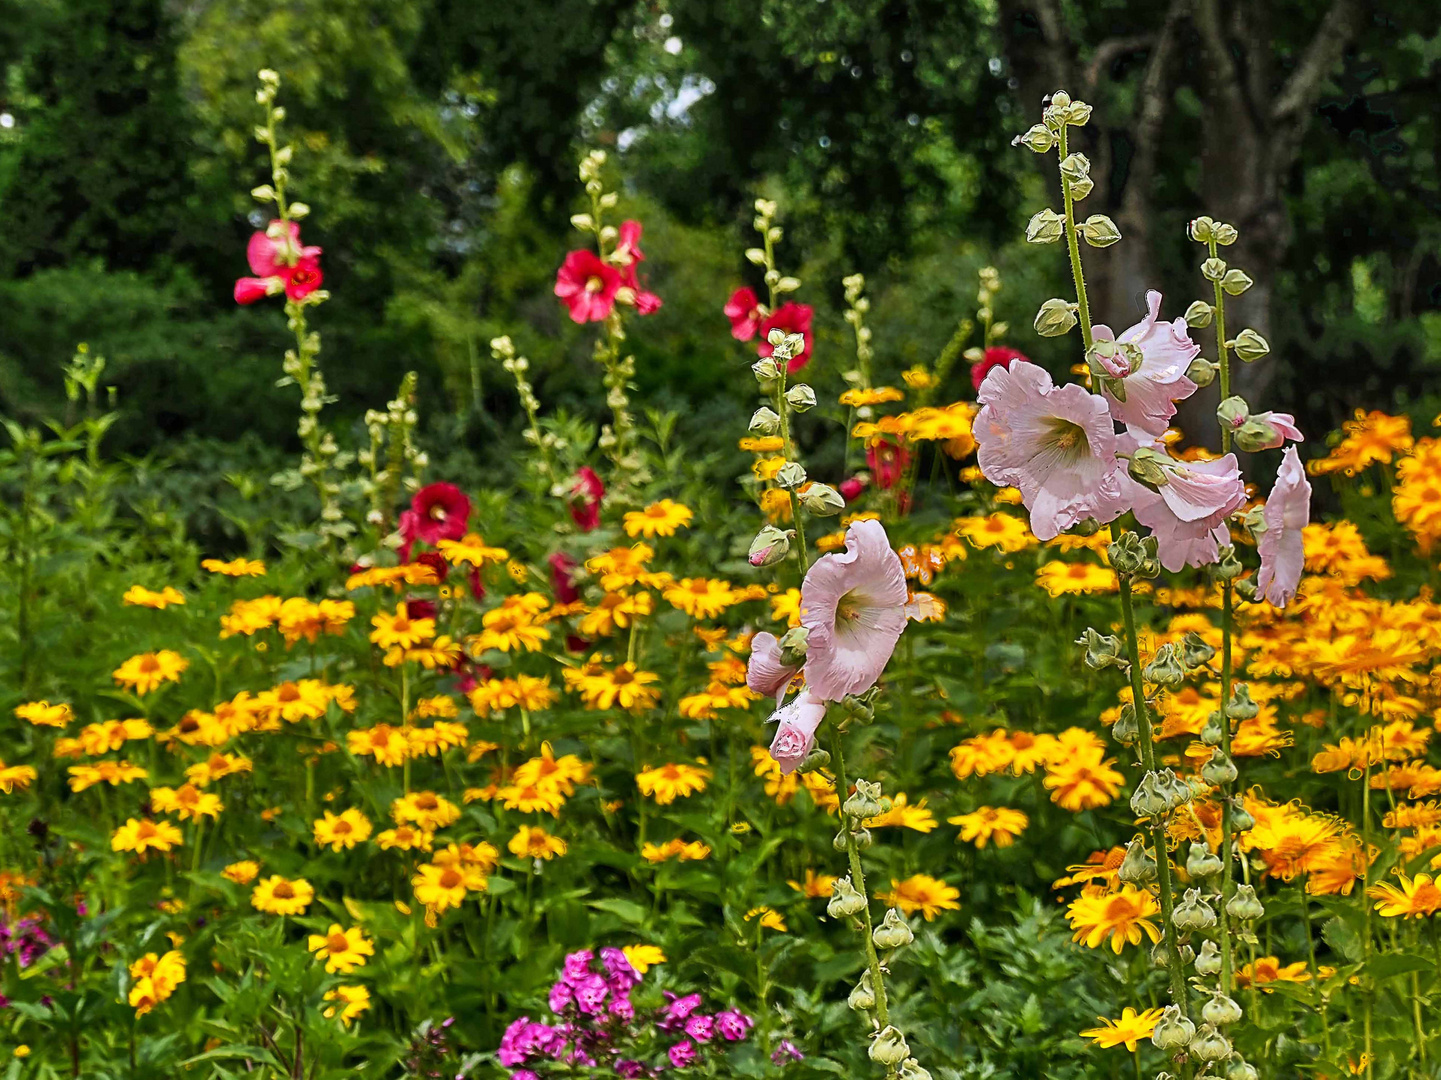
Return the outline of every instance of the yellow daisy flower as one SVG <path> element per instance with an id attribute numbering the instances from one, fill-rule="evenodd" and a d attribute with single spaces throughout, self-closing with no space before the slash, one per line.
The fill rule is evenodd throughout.
<path id="1" fill-rule="evenodd" d="M 627 534 L 632 537 L 643 536 L 648 538 L 673 536 L 679 528 L 688 527 L 695 516 L 690 509 L 669 499 L 663 499 L 638 511 L 627 512 L 623 519 L 623 526 Z"/>

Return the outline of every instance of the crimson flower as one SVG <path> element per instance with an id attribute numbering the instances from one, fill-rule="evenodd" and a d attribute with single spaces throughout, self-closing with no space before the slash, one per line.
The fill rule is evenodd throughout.
<path id="1" fill-rule="evenodd" d="M 605 493 L 605 487 L 599 475 L 588 466 L 584 466 L 577 473 L 572 487 L 569 508 L 573 520 L 582 532 L 591 532 L 599 526 L 601 503 Z"/>
<path id="2" fill-rule="evenodd" d="M 801 304 L 792 301 L 784 304 L 762 322 L 759 327 L 758 355 L 769 358 L 774 352 L 767 339 L 771 329 L 779 329 L 788 334 L 801 334 L 804 339 L 803 349 L 788 362 L 787 371 L 792 374 L 803 368 L 810 359 L 813 341 L 811 329 L 814 309 L 809 305 Z"/>
<path id="3" fill-rule="evenodd" d="M 319 263 L 321 247 L 301 245 L 298 222 L 272 221 L 267 230 L 254 232 L 247 246 L 247 260 L 254 277 L 241 277 L 234 285 L 234 297 L 237 303 L 244 305 L 283 291 L 289 299 L 299 301 L 320 287 L 324 278 Z"/>
<path id="4" fill-rule="evenodd" d="M 613 309 L 617 293 L 623 283 L 620 271 L 604 262 L 591 250 L 577 250 L 569 252 L 557 273 L 554 292 L 567 306 L 571 319 L 577 323 L 604 320 Z"/>
<path id="5" fill-rule="evenodd" d="M 564 552 L 558 551 L 551 554 L 548 558 L 553 589 L 557 603 L 564 604 L 573 603 L 581 599 L 581 592 L 573 582 L 573 573 L 577 565 L 576 559 Z"/>
<path id="6" fill-rule="evenodd" d="M 972 365 L 971 376 L 974 388 L 978 391 L 987 374 L 995 367 L 1002 367 L 1008 370 L 1014 360 L 1028 361 L 1027 357 L 1017 350 L 1008 346 L 992 346 L 985 349 L 983 359 Z"/>
<path id="7" fill-rule="evenodd" d="M 420 540 L 433 547 L 441 539 L 459 540 L 465 534 L 471 507 L 468 497 L 455 485 L 443 481 L 425 486 L 413 496 L 410 513 L 401 515 L 401 533 L 409 541 Z"/>
<path id="8" fill-rule="evenodd" d="M 886 439 L 882 439 L 866 448 L 867 465 L 875 479 L 877 486 L 882 490 L 888 490 L 901 480 L 911 461 L 910 451 L 903 446 Z"/>
<path id="9" fill-rule="evenodd" d="M 853 502 L 863 493 L 867 486 L 868 480 L 861 476 L 853 476 L 841 482 L 838 486 L 838 490 L 847 503 Z"/>
<path id="10" fill-rule="evenodd" d="M 630 259 L 622 274 L 622 285 L 634 293 L 634 305 L 638 314 L 644 316 L 653 313 L 662 306 L 662 300 L 658 295 L 641 287 L 638 276 L 638 264 L 646 260 L 639 246 L 643 226 L 636 220 L 623 221 L 619 228 L 616 254 Z"/>
<path id="11" fill-rule="evenodd" d="M 731 333 L 734 338 L 741 341 L 748 341 L 755 337 L 763 317 L 756 294 L 750 287 L 741 287 L 735 291 L 722 309 L 731 324 Z"/>

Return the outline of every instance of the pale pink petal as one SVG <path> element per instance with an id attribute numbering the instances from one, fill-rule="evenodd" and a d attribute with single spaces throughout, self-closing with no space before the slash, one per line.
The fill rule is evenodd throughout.
<path id="1" fill-rule="evenodd" d="M 1261 563 L 1257 578 L 1257 585 L 1261 595 L 1276 607 L 1284 607 L 1296 594 L 1304 566 L 1303 530 L 1309 522 L 1311 489 L 1295 447 L 1290 445 L 1285 451 L 1275 484 L 1266 502 L 1263 514 L 1265 528 L 1257 542 Z"/>
<path id="2" fill-rule="evenodd" d="M 774 697 L 783 692 L 801 666 L 782 663 L 779 640 L 769 632 L 756 633 L 751 642 L 751 651 L 747 668 L 746 682 L 749 689 L 766 697 Z"/>
<path id="3" fill-rule="evenodd" d="M 1123 379 L 1126 400 L 1122 402 L 1103 389 L 1112 413 L 1118 421 L 1158 436 L 1164 433 L 1176 411 L 1175 403 L 1192 395 L 1199 388 L 1186 374 L 1192 360 L 1199 354 L 1200 345 L 1191 340 L 1184 318 L 1169 322 L 1158 320 L 1162 294 L 1153 290 L 1147 293 L 1148 315 L 1141 322 L 1127 329 L 1116 340 L 1137 345 L 1141 349 L 1143 360 L 1139 369 Z"/>
<path id="4" fill-rule="evenodd" d="M 791 774 L 802 764 L 814 743 L 814 734 L 826 715 L 826 704 L 805 688 L 791 702 L 777 710 L 769 719 L 779 725 L 770 748 L 770 754 L 780 767 L 783 774 Z"/>

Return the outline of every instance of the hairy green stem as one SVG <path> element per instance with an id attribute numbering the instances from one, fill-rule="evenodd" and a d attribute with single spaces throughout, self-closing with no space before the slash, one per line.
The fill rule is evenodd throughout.
<path id="1" fill-rule="evenodd" d="M 876 1017 L 881 1028 L 889 1025 L 889 1009 L 881 965 L 873 940 L 873 924 L 870 909 L 870 900 L 855 837 L 845 821 L 844 809 L 839 814 L 846 837 L 846 846 L 853 884 L 866 903 L 862 911 L 863 941 L 876 1004 Z M 832 746 L 833 757 L 836 767 L 839 800 L 844 804 L 849 791 L 849 784 L 846 776 L 841 733 L 838 728 L 833 730 Z"/>
<path id="2" fill-rule="evenodd" d="M 1079 240 L 1076 228 L 1074 204 L 1070 181 L 1062 174 L 1061 179 L 1067 245 L 1077 299 L 1078 312 L 1084 347 L 1089 350 L 1093 342 L 1091 318 L 1080 257 Z M 1063 123 L 1059 133 L 1059 161 L 1064 161 L 1068 154 L 1068 127 Z"/>

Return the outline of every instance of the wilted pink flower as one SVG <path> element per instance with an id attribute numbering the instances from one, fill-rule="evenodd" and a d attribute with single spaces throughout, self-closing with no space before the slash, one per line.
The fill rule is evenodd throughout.
<path id="1" fill-rule="evenodd" d="M 787 704 L 777 709 L 768 722 L 777 722 L 778 727 L 770 748 L 770 754 L 780 767 L 782 774 L 788 775 L 800 766 L 813 745 L 815 732 L 825 717 L 826 709 L 825 702 L 817 699 L 808 688 L 802 690 Z"/>
<path id="2" fill-rule="evenodd" d="M 974 387 L 978 392 L 988 372 L 998 366 L 1008 369 L 1015 360 L 1029 362 L 1028 358 L 1017 350 L 1008 346 L 992 346 L 985 349 L 983 358 L 971 367 L 971 376 Z"/>
<path id="3" fill-rule="evenodd" d="M 605 493 L 605 486 L 598 474 L 588 466 L 583 466 L 576 474 L 572 488 L 569 509 L 572 519 L 582 532 L 591 532 L 599 526 L 600 520 L 601 501 Z"/>
<path id="4" fill-rule="evenodd" d="M 593 251 L 583 249 L 569 252 L 557 273 L 554 292 L 567 306 L 571 319 L 577 323 L 603 320 L 610 314 L 618 291 L 622 284 L 622 275 L 616 268 L 606 264 Z"/>
<path id="5" fill-rule="evenodd" d="M 723 308 L 724 313 L 731 323 L 731 333 L 736 340 L 747 341 L 755 337 L 763 316 L 760 310 L 758 298 L 753 290 L 748 287 L 741 287 L 734 292 Z"/>
<path id="6" fill-rule="evenodd" d="M 1182 317 L 1168 323 L 1158 320 L 1162 294 L 1153 290 L 1146 294 L 1148 313 L 1145 319 L 1125 330 L 1118 339 L 1107 325 L 1097 324 L 1093 329 L 1094 340 L 1135 344 L 1140 350 L 1143 362 L 1135 372 L 1113 372 L 1121 381 L 1125 390 L 1123 402 L 1102 385 L 1103 393 L 1116 420 L 1156 436 L 1164 433 L 1176 411 L 1175 402 L 1189 397 L 1199 388 L 1186 374 L 1192 360 L 1199 354 L 1200 346 L 1191 340 L 1186 322 Z"/>
<path id="7" fill-rule="evenodd" d="M 319 264 L 320 246 L 301 246 L 298 222 L 283 223 L 277 220 L 271 222 L 267 230 L 254 232 L 247 246 L 247 258 L 254 277 L 242 277 L 235 283 L 234 296 L 237 303 L 249 304 L 266 296 L 283 291 L 291 300 L 300 300 L 320 287 L 323 277 Z"/>
<path id="8" fill-rule="evenodd" d="M 880 439 L 866 447 L 867 465 L 873 476 L 878 487 L 882 490 L 888 490 L 894 486 L 903 478 L 911 460 L 910 451 L 904 446 L 886 439 Z"/>
<path id="9" fill-rule="evenodd" d="M 782 694 L 800 668 L 800 664 L 788 665 L 782 662 L 779 640 L 771 633 L 763 631 L 755 634 L 751 642 L 751 650 L 747 667 L 746 682 L 749 689 L 766 697 L 775 697 Z"/>
<path id="10" fill-rule="evenodd" d="M 1265 528 L 1257 540 L 1261 563 L 1256 582 L 1260 594 L 1276 607 L 1284 607 L 1296 594 L 1304 566 L 1303 530 L 1308 523 L 1312 490 L 1294 446 L 1287 446 L 1275 484 L 1262 512 Z"/>
<path id="11" fill-rule="evenodd" d="M 850 694 L 860 694 L 875 684 L 885 667 L 906 624 L 907 591 L 902 563 L 891 547 L 884 527 L 877 520 L 854 521 L 847 530 L 845 551 L 824 555 L 812 565 L 802 584 L 801 623 L 809 631 L 805 675 L 808 689 L 819 701 L 836 701 Z"/>
<path id="12" fill-rule="evenodd" d="M 804 1059 L 804 1055 L 794 1043 L 787 1039 L 782 1039 L 771 1055 L 772 1063 L 777 1066 L 782 1066 L 793 1060 L 799 1061 Z"/>
<path id="13" fill-rule="evenodd" d="M 412 497 L 411 516 L 402 519 L 402 533 L 407 540 L 418 539 L 433 547 L 441 539 L 458 540 L 465 535 L 471 507 L 468 497 L 456 485 L 439 481 L 421 489 Z M 407 528 L 414 531 L 410 534 L 405 533 Z"/>
<path id="14" fill-rule="evenodd" d="M 787 372 L 792 374 L 803 368 L 810 359 L 813 340 L 811 329 L 814 309 L 809 305 L 801 304 L 792 301 L 784 304 L 760 323 L 759 328 L 758 356 L 770 357 L 774 350 L 767 339 L 771 329 L 780 329 L 788 335 L 799 334 L 803 336 L 804 342 L 802 349 L 788 362 Z"/>
<path id="15" fill-rule="evenodd" d="M 1048 373 L 1037 365 L 1017 360 L 1008 368 L 992 368 L 977 397 L 982 406 L 972 426 L 978 446 L 978 462 L 986 478 L 997 485 L 1018 487 L 1031 516 L 1031 529 L 1040 540 L 1048 540 L 1090 516 L 1102 522 L 1111 521 L 1124 510 L 1115 461 L 1116 443 L 1112 418 L 1105 401 L 1076 384 L 1055 387 Z"/>
<path id="16" fill-rule="evenodd" d="M 1217 562 L 1220 546 L 1231 542 L 1225 519 L 1246 504 L 1245 486 L 1234 454 L 1211 461 L 1188 462 L 1170 458 L 1162 444 L 1134 431 L 1117 438 L 1123 453 L 1141 446 L 1158 453 L 1166 481 L 1155 491 L 1123 477 L 1124 500 L 1130 503 L 1138 521 L 1157 537 L 1159 560 L 1168 571 L 1177 572 L 1185 566 L 1200 566 Z"/>

